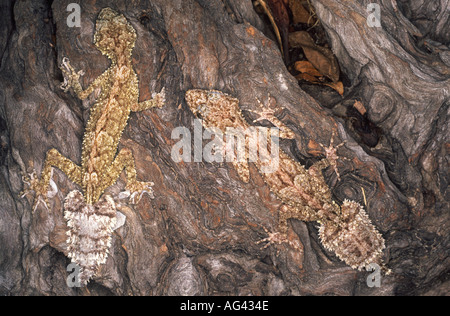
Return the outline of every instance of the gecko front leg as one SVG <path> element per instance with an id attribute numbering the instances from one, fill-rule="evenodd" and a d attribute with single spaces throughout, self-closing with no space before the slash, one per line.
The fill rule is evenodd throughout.
<path id="1" fill-rule="evenodd" d="M 131 110 L 131 111 L 136 112 L 138 112 L 153 108 L 161 108 L 164 106 L 165 102 L 165 88 L 163 88 L 160 93 L 155 93 L 152 95 L 152 99 L 132 105 Z"/>
<path id="2" fill-rule="evenodd" d="M 253 121 L 254 123 L 266 120 L 270 122 L 280 130 L 280 137 L 286 139 L 294 139 L 295 135 L 293 131 L 277 118 L 275 116 L 276 111 L 273 107 L 275 102 L 269 95 L 268 98 L 267 105 L 265 105 L 258 99 L 256 99 L 258 103 L 261 110 L 259 111 L 249 110 L 249 112 L 257 114 L 259 117 Z"/>
<path id="3" fill-rule="evenodd" d="M 318 144 L 324 149 L 326 158 L 318 163 L 316 163 L 317 167 L 317 169 L 321 170 L 329 166 L 331 166 L 335 172 L 337 176 L 337 179 L 340 180 L 340 173 L 339 173 L 337 164 L 339 157 L 337 153 L 338 149 L 346 144 L 343 142 L 338 145 L 334 145 L 336 133 L 337 132 L 333 131 L 330 142 L 330 146 L 326 147 L 326 146 L 320 143 Z M 345 160 L 349 160 L 349 159 L 345 157 L 341 157 L 341 159 Z"/>
<path id="4" fill-rule="evenodd" d="M 59 169 L 65 173 L 71 181 L 81 186 L 82 184 L 82 175 L 81 168 L 70 160 L 62 155 L 55 149 L 50 149 L 47 153 L 43 170 L 41 175 L 41 179 L 34 178 L 33 176 L 29 178 L 25 176 L 23 178 L 24 183 L 30 185 L 21 194 L 22 198 L 31 191 L 35 191 L 35 197 L 33 205 L 33 211 L 35 211 L 40 201 L 43 202 L 46 207 L 48 207 L 48 199 L 47 195 L 50 182 L 52 175 L 52 168 L 54 167 Z"/>
<path id="5" fill-rule="evenodd" d="M 80 83 L 80 77 L 84 75 L 84 71 L 76 72 L 70 63 L 69 59 L 66 57 L 64 57 L 61 64 L 60 68 L 63 73 L 64 77 L 64 81 L 62 85 L 61 84 L 61 89 L 67 92 L 72 87 L 79 99 L 83 100 L 87 98 L 90 94 L 106 80 L 110 74 L 109 70 L 107 70 L 101 75 L 97 78 L 94 81 L 87 89 L 83 90 L 83 89 Z"/>

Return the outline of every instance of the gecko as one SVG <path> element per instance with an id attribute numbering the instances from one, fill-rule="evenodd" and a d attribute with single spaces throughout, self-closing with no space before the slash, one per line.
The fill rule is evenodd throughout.
<path id="1" fill-rule="evenodd" d="M 126 170 L 127 180 L 126 188 L 131 204 L 137 204 L 145 191 L 153 198 L 152 182 L 138 182 L 134 158 L 131 150 L 124 148 L 118 152 L 118 145 L 131 113 L 154 108 L 161 108 L 165 102 L 165 90 L 153 95 L 152 99 L 139 103 L 138 77 L 132 66 L 132 53 L 137 37 L 136 31 L 123 15 L 109 8 L 104 8 L 98 15 L 94 37 L 94 43 L 97 49 L 111 60 L 111 66 L 83 91 L 79 78 L 85 73 L 75 71 L 68 58 L 64 57 L 61 66 L 65 82 L 60 86 L 66 93 L 71 87 L 79 99 L 83 100 L 100 87 L 100 94 L 91 110 L 83 138 L 81 165 L 77 165 L 54 149 L 50 149 L 47 153 L 40 180 L 36 176 L 35 170 L 29 177 L 24 176 L 24 183 L 29 185 L 22 196 L 31 191 L 35 192 L 33 212 L 41 201 L 48 208 L 48 191 L 53 169 L 58 168 L 73 182 L 82 188 L 82 192 L 76 190 L 69 193 L 64 202 L 64 216 L 67 221 L 68 231 L 67 230 L 68 257 L 80 267 L 79 278 L 81 285 L 86 285 L 91 278 L 96 275 L 101 265 L 105 264 L 111 244 L 112 232 L 117 223 L 116 214 L 116 206 L 112 197 L 107 194 L 102 195 L 106 189 L 115 183 L 123 170 Z"/>
<path id="2" fill-rule="evenodd" d="M 321 242 L 326 249 L 335 253 L 337 257 L 354 269 L 361 270 L 374 263 L 383 266 L 382 255 L 385 246 L 385 242 L 382 236 L 371 222 L 363 207 L 358 203 L 347 199 L 339 206 L 334 200 L 322 173 L 326 167 L 337 167 L 337 149 L 343 145 L 334 146 L 333 136 L 329 147 L 323 146 L 327 157 L 315 163 L 308 169 L 280 149 L 278 169 L 271 173 L 262 172 L 263 163 L 259 160 L 254 162 L 269 188 L 282 203 L 278 213 L 278 231 L 273 233 L 265 229 L 269 236 L 259 242 L 266 243 L 265 248 L 272 244 L 279 244 L 286 243 L 295 248 L 295 244 L 288 240 L 288 219 L 296 219 L 307 222 L 314 221 L 320 224 L 319 235 Z M 195 116 L 202 120 L 204 129 L 218 128 L 225 134 L 228 128 L 248 130 L 251 126 L 244 117 L 239 105 L 239 100 L 221 91 L 192 89 L 188 91 L 185 96 L 188 106 Z M 281 138 L 293 139 L 295 135 L 285 124 L 275 117 L 274 110 L 258 101 L 261 111 L 251 111 L 261 116 L 253 122 L 268 120 L 279 129 Z M 233 165 L 243 182 L 249 183 L 249 170 L 248 161 L 233 161 Z M 269 145 L 268 151 L 272 150 Z"/>

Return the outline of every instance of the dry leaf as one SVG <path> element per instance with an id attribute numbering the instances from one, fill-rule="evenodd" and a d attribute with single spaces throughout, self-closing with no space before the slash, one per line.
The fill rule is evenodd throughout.
<path id="1" fill-rule="evenodd" d="M 293 18 L 293 23 L 295 24 L 302 23 L 307 24 L 311 26 L 315 24 L 316 20 L 306 8 L 301 4 L 300 0 L 289 0 L 289 6 L 292 12 Z"/>
<path id="2" fill-rule="evenodd" d="M 257 2 L 262 8 L 264 12 L 268 17 L 272 25 L 275 34 L 279 43 L 280 49 L 286 62 L 288 58 L 288 43 L 289 15 L 284 1 L 289 1 L 287 0 L 256 0 Z"/>
<path id="3" fill-rule="evenodd" d="M 334 82 L 330 83 L 321 83 L 332 88 L 335 90 L 342 96 L 344 95 L 344 86 L 342 82 Z"/>
<path id="4" fill-rule="evenodd" d="M 264 0 L 266 1 L 270 9 L 274 19 L 275 20 L 277 25 L 280 30 L 280 34 L 282 29 L 284 29 L 288 30 L 290 21 L 289 16 L 289 14 L 285 3 L 284 0 Z"/>
<path id="5" fill-rule="evenodd" d="M 355 101 L 354 105 L 353 106 L 357 109 L 360 114 L 364 115 L 367 111 L 364 106 L 362 102 L 358 101 Z"/>
<path id="6" fill-rule="evenodd" d="M 271 23 L 275 34 L 279 43 L 280 48 L 282 49 L 282 41 L 280 33 L 276 22 L 268 4 L 263 0 L 256 0 L 256 2 L 260 5 L 264 12 L 268 17 Z"/>
<path id="7" fill-rule="evenodd" d="M 311 75 L 315 77 L 322 77 L 323 75 L 308 61 L 297 61 L 294 66 L 295 70 L 300 71 L 298 72 L 305 73 Z"/>
<path id="8" fill-rule="evenodd" d="M 295 76 L 296 80 L 304 80 L 314 84 L 319 84 L 328 86 L 332 88 L 337 91 L 340 95 L 344 95 L 344 87 L 342 82 L 336 82 L 338 83 L 331 82 L 331 83 L 323 81 L 323 75 L 316 69 L 314 67 L 309 61 L 299 61 L 295 63 L 294 68 L 301 73 Z"/>
<path id="9" fill-rule="evenodd" d="M 300 73 L 302 74 L 295 75 L 295 78 L 300 81 L 301 80 L 302 80 L 315 84 L 321 84 L 320 80 L 316 77 L 306 73 Z"/>
<path id="10" fill-rule="evenodd" d="M 281 46 L 285 62 L 289 59 L 288 50 L 289 52 L 289 30 L 290 20 L 288 10 L 285 1 L 287 2 L 289 0 L 266 0 L 271 10 L 278 29 L 281 36 Z"/>
<path id="11" fill-rule="evenodd" d="M 335 83 L 339 81 L 340 73 L 339 66 L 336 58 L 330 49 L 326 48 L 316 45 L 309 33 L 302 31 L 297 32 L 289 34 L 289 40 L 292 47 L 301 47 L 304 51 L 306 57 L 311 63 L 322 75 L 327 77 Z"/>
<path id="12" fill-rule="evenodd" d="M 312 38 L 307 32 L 303 31 L 297 31 L 299 32 L 295 32 L 291 33 L 289 39 L 292 47 L 312 46 L 315 46 L 314 40 Z"/>

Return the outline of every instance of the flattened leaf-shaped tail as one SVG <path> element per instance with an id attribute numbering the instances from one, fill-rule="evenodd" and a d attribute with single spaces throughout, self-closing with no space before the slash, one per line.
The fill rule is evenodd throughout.
<path id="1" fill-rule="evenodd" d="M 338 224 L 323 222 L 319 230 L 320 238 L 325 248 L 333 252 L 342 260 L 354 269 L 361 270 L 370 264 L 376 263 L 382 267 L 382 253 L 385 248 L 385 242 L 382 236 L 371 222 L 367 214 L 364 210 L 361 205 L 353 201 L 345 200 L 341 208 L 341 217 Z"/>
<path id="2" fill-rule="evenodd" d="M 113 228 L 116 226 L 116 209 L 114 201 L 110 196 L 106 195 L 93 205 L 86 204 L 80 191 L 72 191 L 66 198 L 64 205 L 65 211 L 64 215 L 69 229 L 67 233 L 68 256 L 72 261 L 80 266 L 80 273 L 79 277 L 80 283 L 84 286 L 92 277 L 96 275 L 101 265 L 106 263 L 107 258 L 111 244 Z"/>

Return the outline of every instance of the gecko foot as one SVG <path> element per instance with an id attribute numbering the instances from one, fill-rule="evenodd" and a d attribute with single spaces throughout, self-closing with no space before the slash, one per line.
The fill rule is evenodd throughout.
<path id="1" fill-rule="evenodd" d="M 48 205 L 48 186 L 40 182 L 36 174 L 35 170 L 30 174 L 22 176 L 23 183 L 27 186 L 20 194 L 20 198 L 24 198 L 25 196 L 29 194 L 33 191 L 35 192 L 35 196 L 32 209 L 34 213 L 40 203 L 43 203 L 45 207 L 49 210 Z"/>
<path id="2" fill-rule="evenodd" d="M 257 97 L 256 99 L 257 101 L 261 110 L 259 111 L 249 110 L 249 112 L 257 114 L 259 117 L 253 121 L 254 123 L 259 122 L 265 120 L 272 122 L 276 119 L 275 114 L 276 111 L 268 105 L 264 105 Z M 268 101 L 269 105 L 271 102 L 271 98 L 269 94 Z"/>
<path id="3" fill-rule="evenodd" d="M 293 131 L 282 122 L 275 116 L 275 113 L 280 110 L 284 109 L 282 106 L 276 107 L 276 102 L 269 94 L 267 104 L 263 104 L 260 100 L 256 98 L 260 108 L 260 111 L 249 110 L 249 112 L 257 114 L 259 117 L 253 121 L 254 123 L 266 120 L 272 123 L 276 127 L 278 128 L 280 132 L 279 137 L 286 139 L 294 139 L 295 135 Z"/>
<path id="4" fill-rule="evenodd" d="M 161 108 L 165 105 L 166 97 L 165 87 L 158 93 L 153 93 L 152 95 L 152 99 L 155 100 L 156 105 L 154 106 L 157 108 Z"/>
<path id="5" fill-rule="evenodd" d="M 126 189 L 126 191 L 120 194 L 121 198 L 125 197 L 129 197 L 129 200 L 131 204 L 138 204 L 142 197 L 144 193 L 146 193 L 153 199 L 154 197 L 152 188 L 154 184 L 153 182 L 145 182 L 135 181 L 130 184 L 127 184 Z"/>
<path id="6" fill-rule="evenodd" d="M 326 158 L 328 161 L 330 165 L 334 170 L 337 176 L 338 180 L 340 180 L 340 173 L 339 173 L 337 165 L 338 159 L 347 160 L 349 159 L 345 157 L 339 157 L 337 153 L 338 149 L 345 145 L 345 141 L 338 145 L 334 144 L 336 133 L 337 132 L 333 131 L 330 142 L 330 146 L 326 147 L 325 145 L 319 143 L 320 146 L 324 149 Z"/>
<path id="7" fill-rule="evenodd" d="M 269 231 L 264 227 L 265 232 L 268 234 L 268 237 L 261 240 L 257 242 L 257 244 L 268 243 L 261 249 L 265 249 L 274 244 L 280 245 L 284 243 L 288 244 L 291 247 L 296 250 L 301 250 L 299 246 L 295 243 L 289 240 L 287 234 L 279 232 L 275 232 L 275 233 Z"/>
<path id="8" fill-rule="evenodd" d="M 64 77 L 64 81 L 61 85 L 60 88 L 65 92 L 66 92 L 72 87 L 74 82 L 79 80 L 79 78 L 85 74 L 83 71 L 76 72 L 73 67 L 72 67 L 68 58 L 64 57 L 61 64 L 60 68 L 63 73 Z"/>

